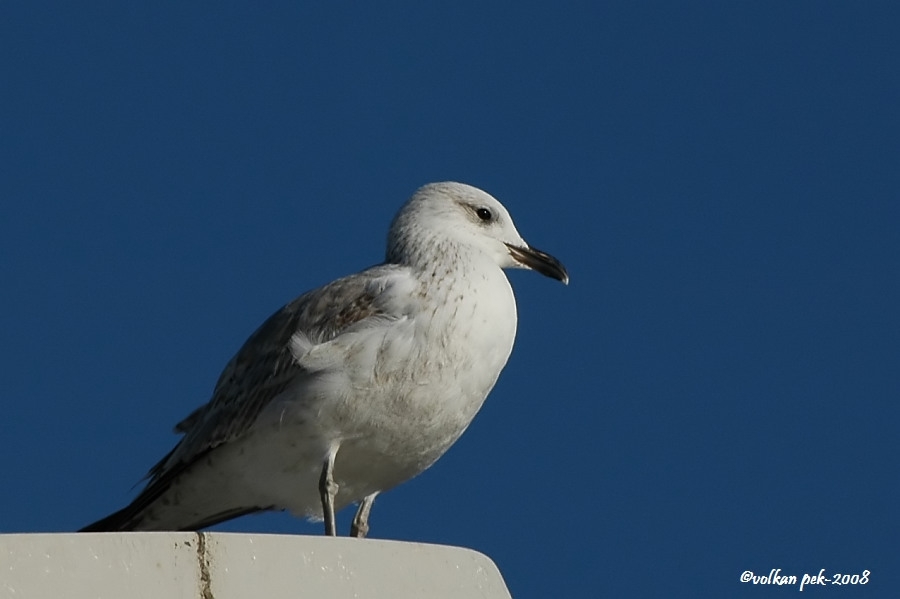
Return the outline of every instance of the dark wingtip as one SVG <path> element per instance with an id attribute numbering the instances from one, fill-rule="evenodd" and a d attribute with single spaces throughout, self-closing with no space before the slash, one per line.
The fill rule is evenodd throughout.
<path id="1" fill-rule="evenodd" d="M 92 523 L 78 530 L 78 532 L 117 532 L 134 530 L 134 524 L 132 520 L 132 514 L 129 513 L 129 506 L 95 522 Z"/>

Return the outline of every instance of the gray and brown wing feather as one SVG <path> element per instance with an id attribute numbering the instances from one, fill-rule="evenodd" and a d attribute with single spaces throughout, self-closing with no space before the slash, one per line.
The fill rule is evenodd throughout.
<path id="1" fill-rule="evenodd" d="M 150 471 L 151 480 L 156 479 L 175 462 L 190 462 L 192 458 L 222 444 L 240 437 L 248 431 L 264 408 L 298 378 L 307 374 L 297 362 L 292 352 L 291 341 L 295 334 L 302 333 L 314 344 L 329 341 L 348 329 L 372 321 L 382 322 L 400 317 L 396 307 L 384 299 L 385 288 L 400 267 L 380 266 L 333 282 L 299 297 L 272 315 L 249 338 L 224 369 L 216 385 L 210 402 L 197 409 L 174 428 L 185 435 L 180 444 Z"/>

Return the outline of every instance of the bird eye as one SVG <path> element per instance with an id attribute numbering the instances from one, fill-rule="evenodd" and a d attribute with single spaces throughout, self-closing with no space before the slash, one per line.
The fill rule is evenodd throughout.
<path id="1" fill-rule="evenodd" d="M 492 219 L 492 214 L 490 210 L 483 207 L 476 210 L 476 214 L 480 220 L 487 222 Z"/>

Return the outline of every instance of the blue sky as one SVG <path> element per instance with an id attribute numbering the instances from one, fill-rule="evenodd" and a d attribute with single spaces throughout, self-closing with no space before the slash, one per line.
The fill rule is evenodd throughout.
<path id="1" fill-rule="evenodd" d="M 900 176 L 900 15 L 890 3 L 460 3 L 443 6 L 393 2 L 368 5 L 125 3 L 31 3 L 0 8 L 0 201 L 0 301 L 2 404 L 0 443 L 6 491 L 0 494 L 0 531 L 71 531 L 128 503 L 145 471 L 176 442 L 171 427 L 207 398 L 225 362 L 265 317 L 301 292 L 380 261 L 389 219 L 414 188 L 431 181 L 459 180 L 484 188 L 506 203 L 525 239 L 562 259 L 573 278 L 568 288 L 533 273 L 512 272 L 521 318 L 514 354 L 486 404 L 462 439 L 426 474 L 378 498 L 372 516 L 372 537 L 471 546 L 496 560 L 514 596 L 757 596 L 777 591 L 739 583 L 741 572 L 872 573 L 869 585 L 828 590 L 844 597 L 894 594 L 900 581 L 896 566 L 900 335 Z M 320 534 L 320 526 L 277 514 L 233 520 L 220 530 Z"/>

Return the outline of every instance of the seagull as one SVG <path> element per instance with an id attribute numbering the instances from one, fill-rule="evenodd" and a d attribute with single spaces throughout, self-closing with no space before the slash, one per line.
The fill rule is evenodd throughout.
<path id="1" fill-rule="evenodd" d="M 148 473 L 146 486 L 128 506 L 86 527 L 81 531 L 198 530 L 250 513 L 285 509 L 300 517 L 324 521 L 325 535 L 336 536 L 335 513 L 350 504 L 360 504 L 351 525 L 351 536 L 366 537 L 371 507 L 377 495 L 422 473 L 447 451 L 470 424 L 497 380 L 512 351 L 517 325 L 516 300 L 503 268 L 527 268 L 567 284 L 569 275 L 559 260 L 525 243 L 504 206 L 488 193 L 463 183 L 445 182 L 423 186 L 403 205 L 390 224 L 385 262 L 303 294 L 276 312 L 253 333 L 222 371 L 209 402 L 194 411 L 174 428 L 184 437 Z"/>

